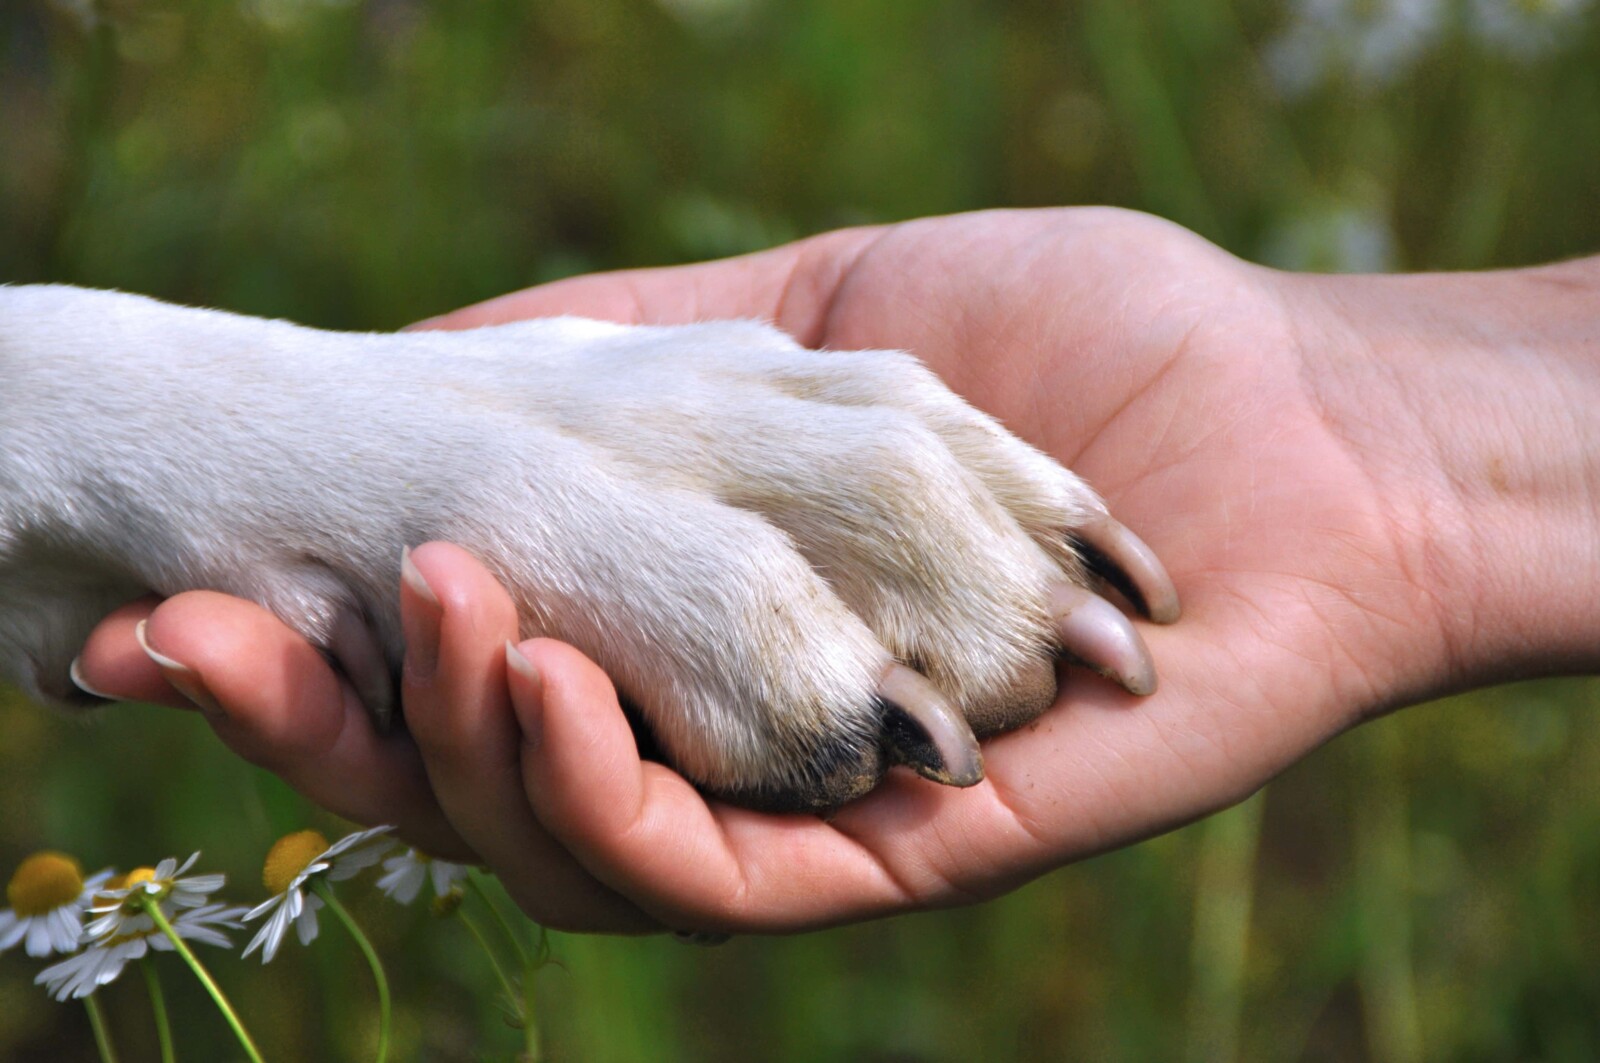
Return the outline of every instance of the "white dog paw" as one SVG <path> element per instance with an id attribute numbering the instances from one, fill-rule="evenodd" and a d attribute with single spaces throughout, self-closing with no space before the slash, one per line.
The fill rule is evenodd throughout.
<path id="1" fill-rule="evenodd" d="M 707 791 L 758 807 L 828 809 L 868 790 L 894 762 L 941 782 L 970 785 L 983 773 L 975 738 L 1032 720 L 1055 699 L 1055 658 L 1063 654 L 1142 694 L 1154 688 L 1154 667 L 1133 624 L 1091 589 L 1103 578 L 1152 620 L 1175 620 L 1178 599 L 1158 561 L 1076 477 L 961 400 L 905 353 L 807 351 L 769 327 L 740 321 L 647 329 L 560 318 L 455 334 L 344 335 L 167 306 L 134 297 L 54 288 L 0 289 L 0 373 L 20 400 L 0 424 L 0 662 L 37 689 L 59 693 L 82 636 L 107 607 L 132 593 L 210 587 L 259 600 L 331 654 L 378 713 L 387 713 L 402 648 L 394 590 L 402 547 L 437 538 L 471 549 L 513 590 L 525 634 L 562 638 L 600 663 L 665 758 Z"/>

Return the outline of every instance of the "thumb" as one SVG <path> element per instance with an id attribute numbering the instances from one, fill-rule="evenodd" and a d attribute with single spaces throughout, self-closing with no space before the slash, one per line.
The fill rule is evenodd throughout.
<path id="1" fill-rule="evenodd" d="M 770 321 L 808 346 L 820 342 L 828 310 L 840 283 L 861 253 L 881 234 L 881 227 L 838 230 L 768 250 L 707 263 L 593 274 L 566 279 L 514 292 L 408 326 L 410 330 L 454 330 L 480 327 L 539 317 L 577 315 L 626 324 L 678 324 L 728 318 L 752 318 Z"/>

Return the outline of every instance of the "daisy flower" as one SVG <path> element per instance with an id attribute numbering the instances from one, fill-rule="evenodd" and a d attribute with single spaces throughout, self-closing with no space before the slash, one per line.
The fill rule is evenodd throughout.
<path id="1" fill-rule="evenodd" d="M 35 979 L 58 1001 L 87 997 L 98 988 L 117 979 L 129 963 L 142 958 L 150 951 L 175 951 L 176 946 L 154 923 L 146 913 L 124 920 L 115 933 L 91 944 L 82 951 L 41 971 Z M 233 944 L 222 929 L 243 929 L 242 917 L 247 909 L 219 904 L 202 904 L 185 908 L 169 921 L 178 937 L 224 948 Z"/>
<path id="2" fill-rule="evenodd" d="M 56 953 L 67 954 L 77 949 L 82 940 L 84 913 L 94 892 L 110 878 L 113 872 L 107 870 L 85 879 L 79 861 L 65 854 L 52 851 L 42 851 L 27 858 L 20 864 L 8 883 L 6 893 L 10 908 L 0 912 L 0 954 L 22 942 L 28 956 L 41 957 Z"/>
<path id="3" fill-rule="evenodd" d="M 384 873 L 377 881 L 376 886 L 391 898 L 402 904 L 411 904 L 419 894 L 425 881 L 431 880 L 435 897 L 445 897 L 455 884 L 463 880 L 469 872 L 468 866 L 436 859 L 415 848 L 408 848 L 404 853 L 390 857 L 383 862 Z"/>
<path id="4" fill-rule="evenodd" d="M 153 868 L 138 868 L 112 883 L 93 897 L 88 906 L 94 918 L 86 927 L 85 938 L 95 941 L 155 928 L 143 903 L 147 898 L 159 905 L 164 913 L 173 919 L 185 909 L 195 909 L 207 905 L 210 895 L 225 886 L 226 876 L 221 873 L 181 877 L 197 860 L 201 853 L 195 851 L 180 867 L 174 857 L 163 859 Z"/>
<path id="5" fill-rule="evenodd" d="M 390 839 L 378 837 L 392 830 L 393 826 L 380 826 L 349 835 L 330 845 L 322 834 L 312 829 L 289 834 L 275 843 L 264 862 L 263 883 L 273 895 L 244 916 L 248 922 L 270 913 L 270 917 L 247 945 L 242 955 L 247 956 L 261 947 L 263 963 L 272 961 L 292 924 L 302 945 L 309 945 L 318 933 L 316 914 L 324 905 L 323 898 L 310 891 L 322 880 L 342 881 L 377 862 L 394 845 Z"/>

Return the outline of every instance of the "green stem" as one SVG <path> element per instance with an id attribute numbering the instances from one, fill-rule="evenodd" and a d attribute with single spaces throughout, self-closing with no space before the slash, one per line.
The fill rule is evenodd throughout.
<path id="1" fill-rule="evenodd" d="M 252 1063 L 263 1063 L 262 1056 L 231 1005 L 214 980 L 189 947 L 177 933 L 155 900 L 146 895 L 141 897 L 143 907 L 154 923 L 172 943 L 176 951 L 186 962 L 217 1005 Z"/>
<path id="2" fill-rule="evenodd" d="M 481 929 L 473 919 L 464 910 L 458 910 L 456 914 L 487 956 L 504 991 L 513 1003 L 519 998 L 519 993 L 513 985 L 498 957 L 487 941 Z"/>
<path id="3" fill-rule="evenodd" d="M 1196 1062 L 1245 1058 L 1240 1051 L 1245 1006 L 1246 974 L 1257 854 L 1265 795 L 1263 791 L 1234 808 L 1213 817 L 1204 824 L 1195 899 L 1194 928 L 1191 949 L 1191 984 L 1187 1023 L 1188 1058 Z"/>
<path id="4" fill-rule="evenodd" d="M 388 982 L 382 965 L 370 941 L 335 895 L 325 879 L 319 878 L 314 881 L 313 888 L 342 923 L 360 948 L 370 967 L 376 984 L 380 1011 L 377 1056 L 377 1063 L 386 1063 L 392 1022 L 392 1011 Z"/>
<path id="5" fill-rule="evenodd" d="M 539 1017 L 538 1002 L 534 997 L 534 978 L 550 959 L 550 938 L 542 925 L 533 924 L 534 934 L 533 951 L 523 954 L 522 985 L 522 1045 L 523 1059 L 528 1063 L 537 1063 L 545 1057 L 539 1050 Z"/>
<path id="6" fill-rule="evenodd" d="M 148 957 L 140 960 L 140 967 L 145 979 L 153 1011 L 157 1031 L 162 1063 L 175 1063 L 175 1053 L 171 1033 L 169 1017 L 165 1003 L 163 991 L 156 968 Z"/>
<path id="7" fill-rule="evenodd" d="M 539 968 L 543 966 L 544 958 L 537 952 L 531 954 L 524 952 L 524 967 L 522 983 L 522 998 L 524 1050 L 520 1063 L 538 1063 L 542 1059 L 537 1019 L 535 978 Z"/>
<path id="8" fill-rule="evenodd" d="M 525 969 L 533 962 L 521 938 L 507 920 L 500 908 L 493 900 L 481 883 L 476 873 L 469 873 L 466 882 L 477 894 L 492 914 L 505 936 L 517 953 L 521 963 Z"/>
<path id="9" fill-rule="evenodd" d="M 111 1041 L 104 1015 L 99 1005 L 97 997 L 92 994 L 83 998 L 89 1017 L 100 1059 L 104 1063 L 117 1063 L 117 1057 Z"/>
<path id="10" fill-rule="evenodd" d="M 1369 1056 L 1384 1063 L 1417 1063 L 1427 1057 L 1412 959 L 1411 888 L 1411 836 L 1405 783 L 1404 734 L 1397 726 L 1367 728 L 1365 765 L 1369 776 L 1364 782 L 1355 816 L 1355 868 L 1360 917 L 1361 948 L 1357 984 L 1363 1008 Z"/>

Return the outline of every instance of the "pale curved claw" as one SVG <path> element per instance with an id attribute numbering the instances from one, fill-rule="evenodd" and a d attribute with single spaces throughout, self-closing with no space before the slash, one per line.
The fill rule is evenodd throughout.
<path id="1" fill-rule="evenodd" d="M 1179 618 L 1181 610 L 1177 592 L 1163 565 L 1152 550 L 1129 529 L 1107 514 L 1092 519 L 1074 531 L 1073 537 L 1080 546 L 1090 569 L 1124 594 L 1140 612 L 1154 622 L 1166 624 L 1175 622 Z"/>
<path id="2" fill-rule="evenodd" d="M 882 738 L 884 750 L 890 761 L 908 766 L 924 778 L 947 785 L 966 787 L 980 782 L 984 775 L 982 757 L 971 727 L 945 696 L 922 675 L 904 665 L 891 663 L 878 683 L 878 695 L 885 704 Z"/>
<path id="3" fill-rule="evenodd" d="M 1116 682 L 1132 694 L 1144 696 L 1155 692 L 1157 679 L 1152 657 L 1143 640 L 1126 616 L 1112 604 L 1090 591 L 1072 584 L 1061 583 L 1051 591 L 1051 612 L 1055 619 L 1064 652 L 1068 658 Z"/>

